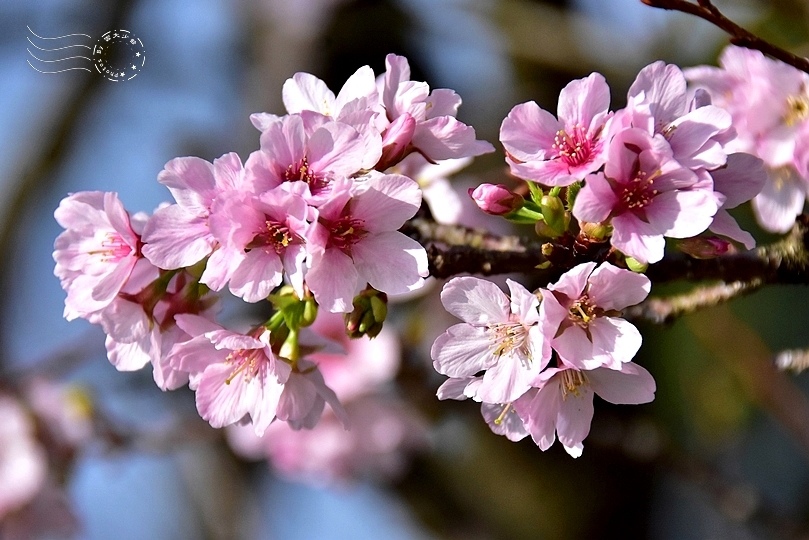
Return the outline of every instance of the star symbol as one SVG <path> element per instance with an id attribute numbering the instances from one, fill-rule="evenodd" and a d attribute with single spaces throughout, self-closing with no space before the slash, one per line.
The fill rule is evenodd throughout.
<path id="1" fill-rule="evenodd" d="M 140 51 L 139 53 L 138 51 L 135 56 L 138 57 L 142 56 L 141 55 Z"/>
<path id="2" fill-rule="evenodd" d="M 132 65 L 132 69 L 134 70 L 138 68 L 134 65 Z"/>

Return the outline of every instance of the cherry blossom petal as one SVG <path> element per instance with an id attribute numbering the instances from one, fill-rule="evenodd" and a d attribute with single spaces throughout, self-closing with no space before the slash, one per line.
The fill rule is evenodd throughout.
<path id="1" fill-rule="evenodd" d="M 467 323 L 473 325 L 489 325 L 495 323 L 508 322 L 510 310 L 509 299 L 497 285 L 487 280 L 469 276 L 451 278 L 445 285 L 441 293 L 441 300 L 443 305 L 448 312 Z"/>
<path id="2" fill-rule="evenodd" d="M 653 401 L 656 387 L 654 379 L 646 369 L 634 363 L 627 363 L 622 365 L 620 370 L 598 369 L 587 373 L 588 379 L 595 393 L 608 402 L 616 404 L 641 404 Z"/>
<path id="3" fill-rule="evenodd" d="M 645 275 L 625 270 L 605 262 L 593 271 L 588 280 L 590 284 L 588 291 L 591 298 L 598 306 L 605 310 L 620 310 L 639 303 L 646 298 L 651 289 L 651 282 Z"/>
<path id="4" fill-rule="evenodd" d="M 434 368 L 441 374 L 456 378 L 463 378 L 472 376 L 482 370 L 489 368 L 498 361 L 492 354 L 493 345 L 492 340 L 484 328 L 464 324 L 458 324 L 453 326 L 435 340 L 431 350 Z"/>
<path id="5" fill-rule="evenodd" d="M 423 278 L 428 275 L 428 262 L 425 250 L 418 242 L 396 231 L 389 231 L 367 237 L 353 246 L 353 255 L 359 275 L 373 287 L 388 294 L 402 294 L 420 288 L 424 282 Z"/>

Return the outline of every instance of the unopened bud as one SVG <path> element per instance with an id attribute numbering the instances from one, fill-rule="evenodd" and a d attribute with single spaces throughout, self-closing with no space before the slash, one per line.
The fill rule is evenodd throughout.
<path id="1" fill-rule="evenodd" d="M 611 227 L 601 222 L 580 222 L 580 229 L 586 236 L 593 240 L 604 240 L 611 231 Z"/>
<path id="2" fill-rule="evenodd" d="M 550 230 L 554 232 L 553 237 L 562 235 L 566 231 L 569 224 L 570 218 L 569 214 L 565 210 L 564 204 L 558 196 L 543 195 L 540 201 L 540 206 L 544 220 Z"/>
<path id="3" fill-rule="evenodd" d="M 525 202 L 522 196 L 511 191 L 504 185 L 496 185 L 485 183 L 473 189 L 469 188 L 468 193 L 480 209 L 485 212 L 492 215 L 504 215 L 517 210 L 523 206 Z"/>
<path id="4" fill-rule="evenodd" d="M 369 287 L 356 296 L 353 301 L 353 310 L 345 316 L 346 331 L 348 336 L 352 338 L 358 338 L 366 335 L 371 338 L 376 337 L 382 329 L 385 320 L 387 315 L 387 295 L 381 292 Z"/>
<path id="5" fill-rule="evenodd" d="M 677 243 L 677 247 L 683 252 L 697 259 L 706 259 L 715 258 L 719 256 L 736 252 L 736 249 L 732 243 L 724 239 L 717 237 L 695 237 L 681 240 Z"/>
<path id="6" fill-rule="evenodd" d="M 648 263 L 644 263 L 637 260 L 631 257 L 626 257 L 625 262 L 628 268 L 632 271 L 638 273 L 642 273 L 646 271 L 648 267 Z"/>

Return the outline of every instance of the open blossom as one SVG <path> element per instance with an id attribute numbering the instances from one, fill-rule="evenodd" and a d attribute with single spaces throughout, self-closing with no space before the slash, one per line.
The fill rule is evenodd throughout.
<path id="1" fill-rule="evenodd" d="M 548 450 L 557 437 L 567 452 L 574 457 L 579 457 L 583 450 L 583 441 L 589 433 L 593 412 L 593 394 L 611 403 L 618 404 L 638 404 L 652 402 L 656 386 L 651 374 L 639 365 L 630 362 L 622 364 L 619 369 L 598 368 L 593 370 L 583 371 L 571 367 L 549 368 L 540 375 L 536 383 L 537 387 L 513 404 L 525 427 L 541 450 Z"/>
<path id="2" fill-rule="evenodd" d="M 317 206 L 329 198 L 333 180 L 352 176 L 363 169 L 367 148 L 359 132 L 352 126 L 323 117 L 313 118 L 308 124 L 300 113 L 282 117 L 266 126 L 260 137 L 261 150 L 251 153 L 245 165 L 248 172 L 246 181 L 252 194 L 260 194 L 288 182 L 305 184 L 309 191 L 305 197 L 310 204 Z"/>
<path id="3" fill-rule="evenodd" d="M 494 151 L 493 145 L 485 141 L 477 140 L 474 128 L 460 122 L 455 117 L 462 100 L 454 91 L 447 89 L 437 89 L 431 91 L 427 83 L 410 80 L 410 68 L 406 57 L 389 54 L 386 58 L 386 71 L 377 81 L 387 119 L 398 128 L 401 127 L 402 117 L 410 117 L 415 121 L 410 146 L 432 161 L 475 156 Z"/>
<path id="4" fill-rule="evenodd" d="M 103 309 L 110 304 L 128 281 L 138 261 L 142 259 L 140 236 L 134 227 L 142 228 L 142 222 L 131 222 L 130 217 L 115 193 L 107 192 L 79 192 L 63 199 L 54 214 L 57 221 L 65 230 L 55 240 L 53 257 L 56 262 L 55 272 L 67 294 L 64 316 L 69 320 L 79 317 L 87 317 Z"/>
<path id="5" fill-rule="evenodd" d="M 595 369 L 602 366 L 612 369 L 621 369 L 622 365 L 632 359 L 640 347 L 642 340 L 640 333 L 632 324 L 617 316 L 620 310 L 640 302 L 649 294 L 651 283 L 646 276 L 616 267 L 606 261 L 597 268 L 595 262 L 580 264 L 564 274 L 557 282 L 542 290 L 543 299 L 539 311 L 544 334 L 551 340 L 551 346 L 557 353 L 562 365 L 581 370 Z"/>
<path id="6" fill-rule="evenodd" d="M 453 326 L 435 340 L 431 350 L 435 370 L 454 379 L 462 379 L 471 383 L 477 373 L 485 371 L 481 379 L 465 389 L 467 396 L 486 403 L 506 403 L 515 400 L 529 389 L 533 380 L 547 364 L 550 357 L 550 348 L 539 324 L 538 299 L 517 282 L 507 280 L 511 294 L 510 298 L 493 283 L 474 277 L 458 277 L 447 282 L 440 296 L 446 310 L 465 322 Z"/>
<path id="7" fill-rule="evenodd" d="M 346 181 L 336 182 L 330 198 L 319 209 L 319 217 L 308 238 L 311 257 L 310 268 L 306 276 L 306 282 L 319 304 L 332 312 L 351 312 L 353 298 L 368 284 L 380 291 L 389 294 L 400 294 L 420 288 L 428 273 L 426 252 L 421 245 L 397 230 L 417 212 L 421 201 L 421 193 L 416 183 L 407 177 L 396 175 L 373 175 L 367 179 L 353 183 Z"/>
<path id="8" fill-rule="evenodd" d="M 588 222 L 608 222 L 614 227 L 610 243 L 624 253 L 642 262 L 655 263 L 663 258 L 665 243 L 664 237 L 685 238 L 697 235 L 709 227 L 723 199 L 722 195 L 715 193 L 708 173 L 699 176 L 692 171 L 681 166 L 673 157 L 670 145 L 660 134 L 652 136 L 638 128 L 629 128 L 619 132 L 612 141 L 604 171 L 589 175 L 574 204 L 573 213 L 578 220 Z"/>
<path id="9" fill-rule="evenodd" d="M 285 273 L 299 295 L 303 297 L 304 261 L 306 257 L 305 236 L 309 225 L 307 221 L 309 209 L 304 199 L 282 188 L 277 188 L 257 196 L 244 192 L 235 192 L 224 194 L 214 202 L 210 219 L 210 230 L 220 246 L 210 256 L 200 281 L 214 290 L 220 290 L 228 283 L 231 292 L 249 302 L 256 302 L 266 298 L 275 287 L 281 284 Z"/>
<path id="10" fill-rule="evenodd" d="M 793 225 L 795 217 L 802 211 L 809 185 L 805 156 L 809 142 L 809 75 L 780 61 L 766 57 L 760 51 L 729 45 L 719 58 L 720 67 L 701 66 L 685 70 L 685 75 L 692 84 L 709 92 L 715 104 L 725 109 L 731 114 L 737 135 L 730 150 L 750 153 L 762 159 L 767 167 L 769 175 L 766 183 L 760 194 L 754 199 L 753 206 L 757 219 L 764 228 L 773 232 L 786 232 Z"/>
<path id="11" fill-rule="evenodd" d="M 147 223 L 143 233 L 143 254 L 160 269 L 175 269 L 191 266 L 210 254 L 217 244 L 209 228 L 209 218 L 213 201 L 221 193 L 243 187 L 244 171 L 240 158 L 234 153 L 228 153 L 210 163 L 202 159 L 194 157 L 180 157 L 169 161 L 158 176 L 158 181 L 169 188 L 176 203 L 157 210 Z"/>
<path id="12" fill-rule="evenodd" d="M 558 119 L 532 101 L 515 106 L 503 122 L 500 131 L 500 139 L 507 153 L 507 160 L 514 175 L 549 186 L 566 186 L 599 169 L 604 163 L 608 139 L 607 127 L 610 96 L 609 88 L 603 76 L 596 72 L 587 77 L 570 82 L 560 93 L 558 108 Z"/>
<path id="13" fill-rule="evenodd" d="M 176 320 L 178 326 L 193 337 L 189 340 L 176 345 L 171 352 L 171 362 L 175 368 L 192 374 L 192 386 L 196 393 L 196 403 L 199 414 L 214 427 L 223 427 L 240 421 L 249 414 L 250 421 L 257 435 L 262 435 L 275 418 L 285 383 L 290 379 L 291 366 L 277 357 L 270 348 L 269 331 L 261 327 L 246 335 L 229 331 L 205 318 L 193 315 L 177 315 Z"/>

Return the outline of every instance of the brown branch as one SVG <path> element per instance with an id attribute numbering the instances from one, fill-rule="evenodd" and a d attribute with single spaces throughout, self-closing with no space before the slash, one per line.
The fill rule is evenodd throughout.
<path id="1" fill-rule="evenodd" d="M 723 15 L 717 7 L 709 0 L 699 0 L 696 4 L 687 0 L 640 0 L 645 4 L 651 7 L 681 12 L 699 17 L 713 24 L 730 35 L 730 42 L 735 45 L 759 51 L 809 74 L 809 59 L 796 55 L 765 40 L 745 29 Z"/>
<path id="2" fill-rule="evenodd" d="M 567 235 L 546 243 L 526 241 L 514 236 L 499 236 L 459 226 L 441 225 L 425 218 L 416 218 L 407 223 L 401 230 L 427 248 L 431 276 L 443 278 L 462 273 L 489 275 L 508 273 L 525 273 L 541 284 L 549 282 L 579 263 L 590 260 L 619 262 L 606 243 L 589 243 L 578 237 Z M 671 253 L 658 263 L 651 265 L 645 273 L 655 283 L 669 282 L 679 280 L 698 282 L 704 281 L 741 282 L 748 286 L 772 284 L 809 284 L 809 215 L 801 215 L 798 219 L 791 232 L 780 241 L 748 251 L 707 259 L 696 259 L 682 253 Z"/>
<path id="3" fill-rule="evenodd" d="M 657 324 L 662 324 L 671 322 L 678 317 L 706 307 L 714 306 L 732 299 L 758 290 L 763 284 L 759 279 L 751 282 L 745 282 L 721 283 L 717 285 L 696 288 L 688 293 L 665 298 L 650 298 L 640 304 L 623 310 L 623 316 L 628 319 L 643 320 Z"/>

